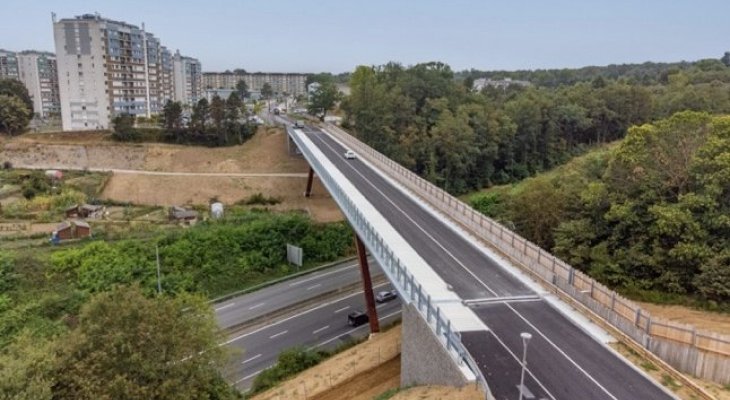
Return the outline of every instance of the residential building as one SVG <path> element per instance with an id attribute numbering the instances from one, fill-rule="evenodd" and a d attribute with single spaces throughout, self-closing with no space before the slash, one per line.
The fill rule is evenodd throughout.
<path id="1" fill-rule="evenodd" d="M 200 62 L 194 58 L 182 56 L 178 50 L 173 57 L 174 93 L 174 100 L 191 106 L 197 103 L 203 96 L 202 68 Z"/>
<path id="2" fill-rule="evenodd" d="M 17 57 L 15 52 L 0 49 L 0 79 L 19 79 L 19 75 Z"/>
<path id="3" fill-rule="evenodd" d="M 146 32 L 145 28 L 119 21 L 103 18 L 97 14 L 85 14 L 80 16 L 53 21 L 63 130 L 78 130 L 109 129 L 114 115 L 125 114 L 148 117 L 161 111 L 167 101 L 176 98 L 175 87 L 174 60 L 168 49 L 152 33 Z"/>
<path id="4" fill-rule="evenodd" d="M 269 83 L 272 89 L 275 94 L 285 94 L 297 96 L 306 93 L 306 84 L 307 74 L 297 73 L 268 73 L 262 72 L 238 74 L 231 72 L 216 73 L 212 72 L 203 73 L 203 84 L 206 89 L 234 89 L 239 80 L 243 80 L 247 85 L 249 91 L 255 91 L 260 92 L 265 83 Z"/>
<path id="5" fill-rule="evenodd" d="M 204 96 L 209 102 L 212 101 L 213 97 L 218 96 L 223 100 L 227 100 L 230 95 L 237 91 L 234 89 L 206 89 L 204 92 Z"/>
<path id="6" fill-rule="evenodd" d="M 480 78 L 475 80 L 472 87 L 474 91 L 480 91 L 487 87 L 499 88 L 504 90 L 510 86 L 517 86 L 526 87 L 531 85 L 531 83 L 527 81 L 517 80 L 513 80 L 510 78 L 495 80 L 487 78 Z"/>
<path id="7" fill-rule="evenodd" d="M 17 59 L 19 75 L 19 79 L 26 87 L 33 102 L 33 109 L 35 113 L 44 118 L 60 114 L 60 101 L 56 58 L 54 54 L 49 52 L 29 51 L 23 51 L 17 54 Z"/>

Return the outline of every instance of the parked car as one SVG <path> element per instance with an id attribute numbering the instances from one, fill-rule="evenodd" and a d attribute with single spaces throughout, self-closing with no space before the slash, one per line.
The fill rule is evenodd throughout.
<path id="1" fill-rule="evenodd" d="M 394 289 L 389 291 L 379 291 L 375 297 L 375 301 L 378 303 L 384 303 L 393 300 L 397 298 L 397 293 Z"/>
<path id="2" fill-rule="evenodd" d="M 349 314 L 348 315 L 348 325 L 353 326 L 353 327 L 362 325 L 369 322 L 369 320 L 368 315 L 364 313 L 361 311 L 356 311 Z"/>
<path id="3" fill-rule="evenodd" d="M 348 150 L 344 153 L 344 157 L 347 159 L 356 159 L 357 157 L 353 150 Z"/>

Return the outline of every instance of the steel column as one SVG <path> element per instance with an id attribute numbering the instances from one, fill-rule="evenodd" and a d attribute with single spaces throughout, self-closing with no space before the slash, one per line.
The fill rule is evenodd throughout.
<path id="1" fill-rule="evenodd" d="M 311 167 L 309 168 L 307 184 L 305 194 L 304 192 L 305 197 L 310 197 L 311 195 L 313 180 L 314 171 Z"/>
<path id="2" fill-rule="evenodd" d="M 367 257 L 367 253 L 364 245 L 359 236 L 355 232 L 355 239 L 363 284 L 365 298 L 371 333 L 376 333 L 380 331 L 372 284 Z"/>

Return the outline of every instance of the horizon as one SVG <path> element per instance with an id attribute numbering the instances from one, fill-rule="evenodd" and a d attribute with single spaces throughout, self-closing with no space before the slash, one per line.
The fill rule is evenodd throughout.
<path id="1" fill-rule="evenodd" d="M 710 58 L 719 59 L 730 47 L 730 27 L 724 20 L 730 12 L 730 3 L 710 0 L 700 8 L 688 1 L 667 4 L 658 0 L 650 0 L 638 5 L 628 0 L 621 0 L 606 4 L 584 4 L 563 0 L 547 5 L 526 1 L 507 5 L 458 0 L 445 6 L 435 1 L 392 3 L 376 0 L 366 5 L 342 4 L 329 0 L 308 6 L 289 0 L 272 3 L 211 1 L 204 5 L 178 4 L 172 16 L 168 5 L 131 0 L 121 4 L 88 4 L 79 0 L 70 0 L 61 5 L 48 0 L 29 2 L 9 0 L 5 7 L 16 15 L 0 26 L 1 48 L 16 51 L 28 49 L 54 52 L 51 13 L 62 19 L 89 13 L 139 26 L 143 23 L 167 47 L 199 60 L 207 73 L 239 68 L 254 72 L 344 73 L 353 71 L 359 65 L 382 65 L 391 61 L 407 66 L 437 60 L 451 66 L 453 70 L 503 71 L 565 69 L 628 64 L 689 62 Z"/>

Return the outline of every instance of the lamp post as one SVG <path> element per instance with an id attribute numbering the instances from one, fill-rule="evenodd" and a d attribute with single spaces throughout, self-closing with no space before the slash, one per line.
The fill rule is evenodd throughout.
<path id="1" fill-rule="evenodd" d="M 526 367 L 526 362 L 527 348 L 529 341 L 532 337 L 531 333 L 526 332 L 522 332 L 520 335 L 522 339 L 523 345 L 523 349 L 522 366 L 520 382 L 519 391 L 519 395 L 518 400 L 523 400 L 524 383 L 524 379 Z"/>

